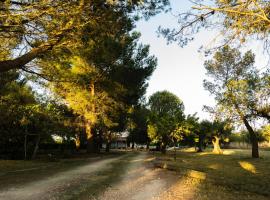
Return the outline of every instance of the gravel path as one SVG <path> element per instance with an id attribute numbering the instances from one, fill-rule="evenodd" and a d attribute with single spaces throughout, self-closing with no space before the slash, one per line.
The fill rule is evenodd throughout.
<path id="1" fill-rule="evenodd" d="M 99 161 L 82 166 L 76 168 L 71 170 L 59 173 L 52 177 L 48 177 L 45 179 L 29 183 L 25 185 L 19 185 L 21 186 L 16 185 L 4 190 L 0 190 L 0 200 L 34 200 L 39 199 L 37 200 L 46 199 L 61 199 L 61 192 L 72 185 L 80 182 L 83 178 L 96 172 L 108 168 L 108 164 L 109 164 L 118 160 L 122 157 L 118 157 L 116 158 L 111 158 L 104 160 Z"/>
<path id="2" fill-rule="evenodd" d="M 90 200 L 208 200 L 214 197 L 218 200 L 234 200 L 238 193 L 229 191 L 225 188 L 205 182 L 205 180 L 185 176 L 181 176 L 175 172 L 154 168 L 151 161 L 153 159 L 151 155 L 146 153 L 128 153 L 112 158 L 103 158 L 97 161 L 88 161 L 83 165 L 71 168 L 47 177 L 33 180 L 25 184 L 14 183 L 6 189 L 0 189 L 0 200 Z M 246 200 L 255 199 L 254 194 L 247 194 L 242 197 Z M 37 176 L 38 171 L 33 171 L 32 178 Z M 260 199 L 266 200 L 267 198 L 261 197 Z"/>
<path id="3" fill-rule="evenodd" d="M 169 172 L 164 170 L 152 168 L 150 162 L 152 158 L 143 153 L 142 153 L 130 161 L 128 168 L 121 180 L 117 183 L 110 187 L 105 191 L 97 198 L 92 199 L 109 200 L 146 200 L 155 198 L 158 199 L 161 194 L 169 189 L 178 179 L 177 175 L 173 172 Z"/>

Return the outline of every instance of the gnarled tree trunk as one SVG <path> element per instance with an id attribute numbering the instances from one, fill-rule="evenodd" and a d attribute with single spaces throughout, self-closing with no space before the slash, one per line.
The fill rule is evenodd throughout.
<path id="1" fill-rule="evenodd" d="M 220 140 L 217 136 L 213 136 L 212 142 L 214 147 L 213 152 L 217 154 L 223 154 L 222 150 L 221 150 L 219 142 L 220 142 Z"/>
<path id="2" fill-rule="evenodd" d="M 252 147 L 252 157 L 255 158 L 259 158 L 259 153 L 258 142 L 258 138 L 256 134 L 246 118 L 244 116 L 243 120 L 246 127 L 249 133 L 251 141 Z"/>

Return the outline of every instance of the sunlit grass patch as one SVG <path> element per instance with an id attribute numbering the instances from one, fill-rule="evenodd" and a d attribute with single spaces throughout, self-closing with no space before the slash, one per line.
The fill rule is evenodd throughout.
<path id="1" fill-rule="evenodd" d="M 210 184 L 225 187 L 224 191 L 227 191 L 243 193 L 248 192 L 253 194 L 267 196 L 270 200 L 270 155 L 269 151 L 260 151 L 261 159 L 252 159 L 250 150 L 228 149 L 225 150 L 223 155 L 212 154 L 210 150 L 200 153 L 196 153 L 193 147 L 193 153 L 191 148 L 177 151 L 177 157 L 175 162 L 173 156 L 174 152 L 168 152 L 166 155 L 156 154 L 158 158 L 155 162 L 163 162 L 163 165 L 167 164 L 167 169 L 177 170 L 181 175 L 190 176 L 189 171 L 194 171 L 197 173 L 205 174 L 205 178 L 202 184 Z M 196 176 L 191 176 L 192 178 L 196 178 Z M 215 187 L 210 190 L 215 190 Z"/>
<path id="2" fill-rule="evenodd" d="M 212 164 L 208 165 L 208 168 L 211 169 L 217 170 L 221 168 L 223 166 L 221 165 L 217 163 L 218 164 Z"/>
<path id="3" fill-rule="evenodd" d="M 244 161 L 239 161 L 240 166 L 244 169 L 252 173 L 256 174 L 257 173 L 256 170 L 255 166 L 252 164 L 248 162 Z"/>

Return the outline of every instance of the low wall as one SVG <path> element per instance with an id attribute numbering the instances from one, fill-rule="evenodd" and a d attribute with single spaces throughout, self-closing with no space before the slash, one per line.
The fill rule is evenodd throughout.
<path id="1" fill-rule="evenodd" d="M 250 149 L 252 147 L 251 144 L 244 142 L 230 142 L 229 147 L 229 148 L 233 148 L 246 149 Z M 260 144 L 259 142 L 259 147 L 267 148 L 267 147 L 269 148 L 270 147 L 270 143 L 268 142 L 261 142 Z"/>

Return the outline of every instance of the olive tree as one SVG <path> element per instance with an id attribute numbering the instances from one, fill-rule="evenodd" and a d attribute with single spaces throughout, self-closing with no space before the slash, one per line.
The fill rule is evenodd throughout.
<path id="1" fill-rule="evenodd" d="M 266 108 L 269 104 L 269 92 L 265 93 L 264 91 L 269 91 L 269 85 L 265 85 L 263 80 L 264 78 L 260 74 L 254 65 L 254 55 L 250 50 L 243 55 L 237 49 L 233 49 L 228 46 L 224 46 L 221 50 L 217 51 L 212 59 L 205 62 L 205 66 L 209 79 L 204 81 L 204 88 L 214 95 L 217 103 L 216 114 L 218 113 L 219 117 L 226 118 L 243 123 L 249 133 L 252 145 L 252 157 L 259 158 L 258 143 L 258 136 L 251 123 L 259 117 L 258 112 L 264 103 Z"/>

